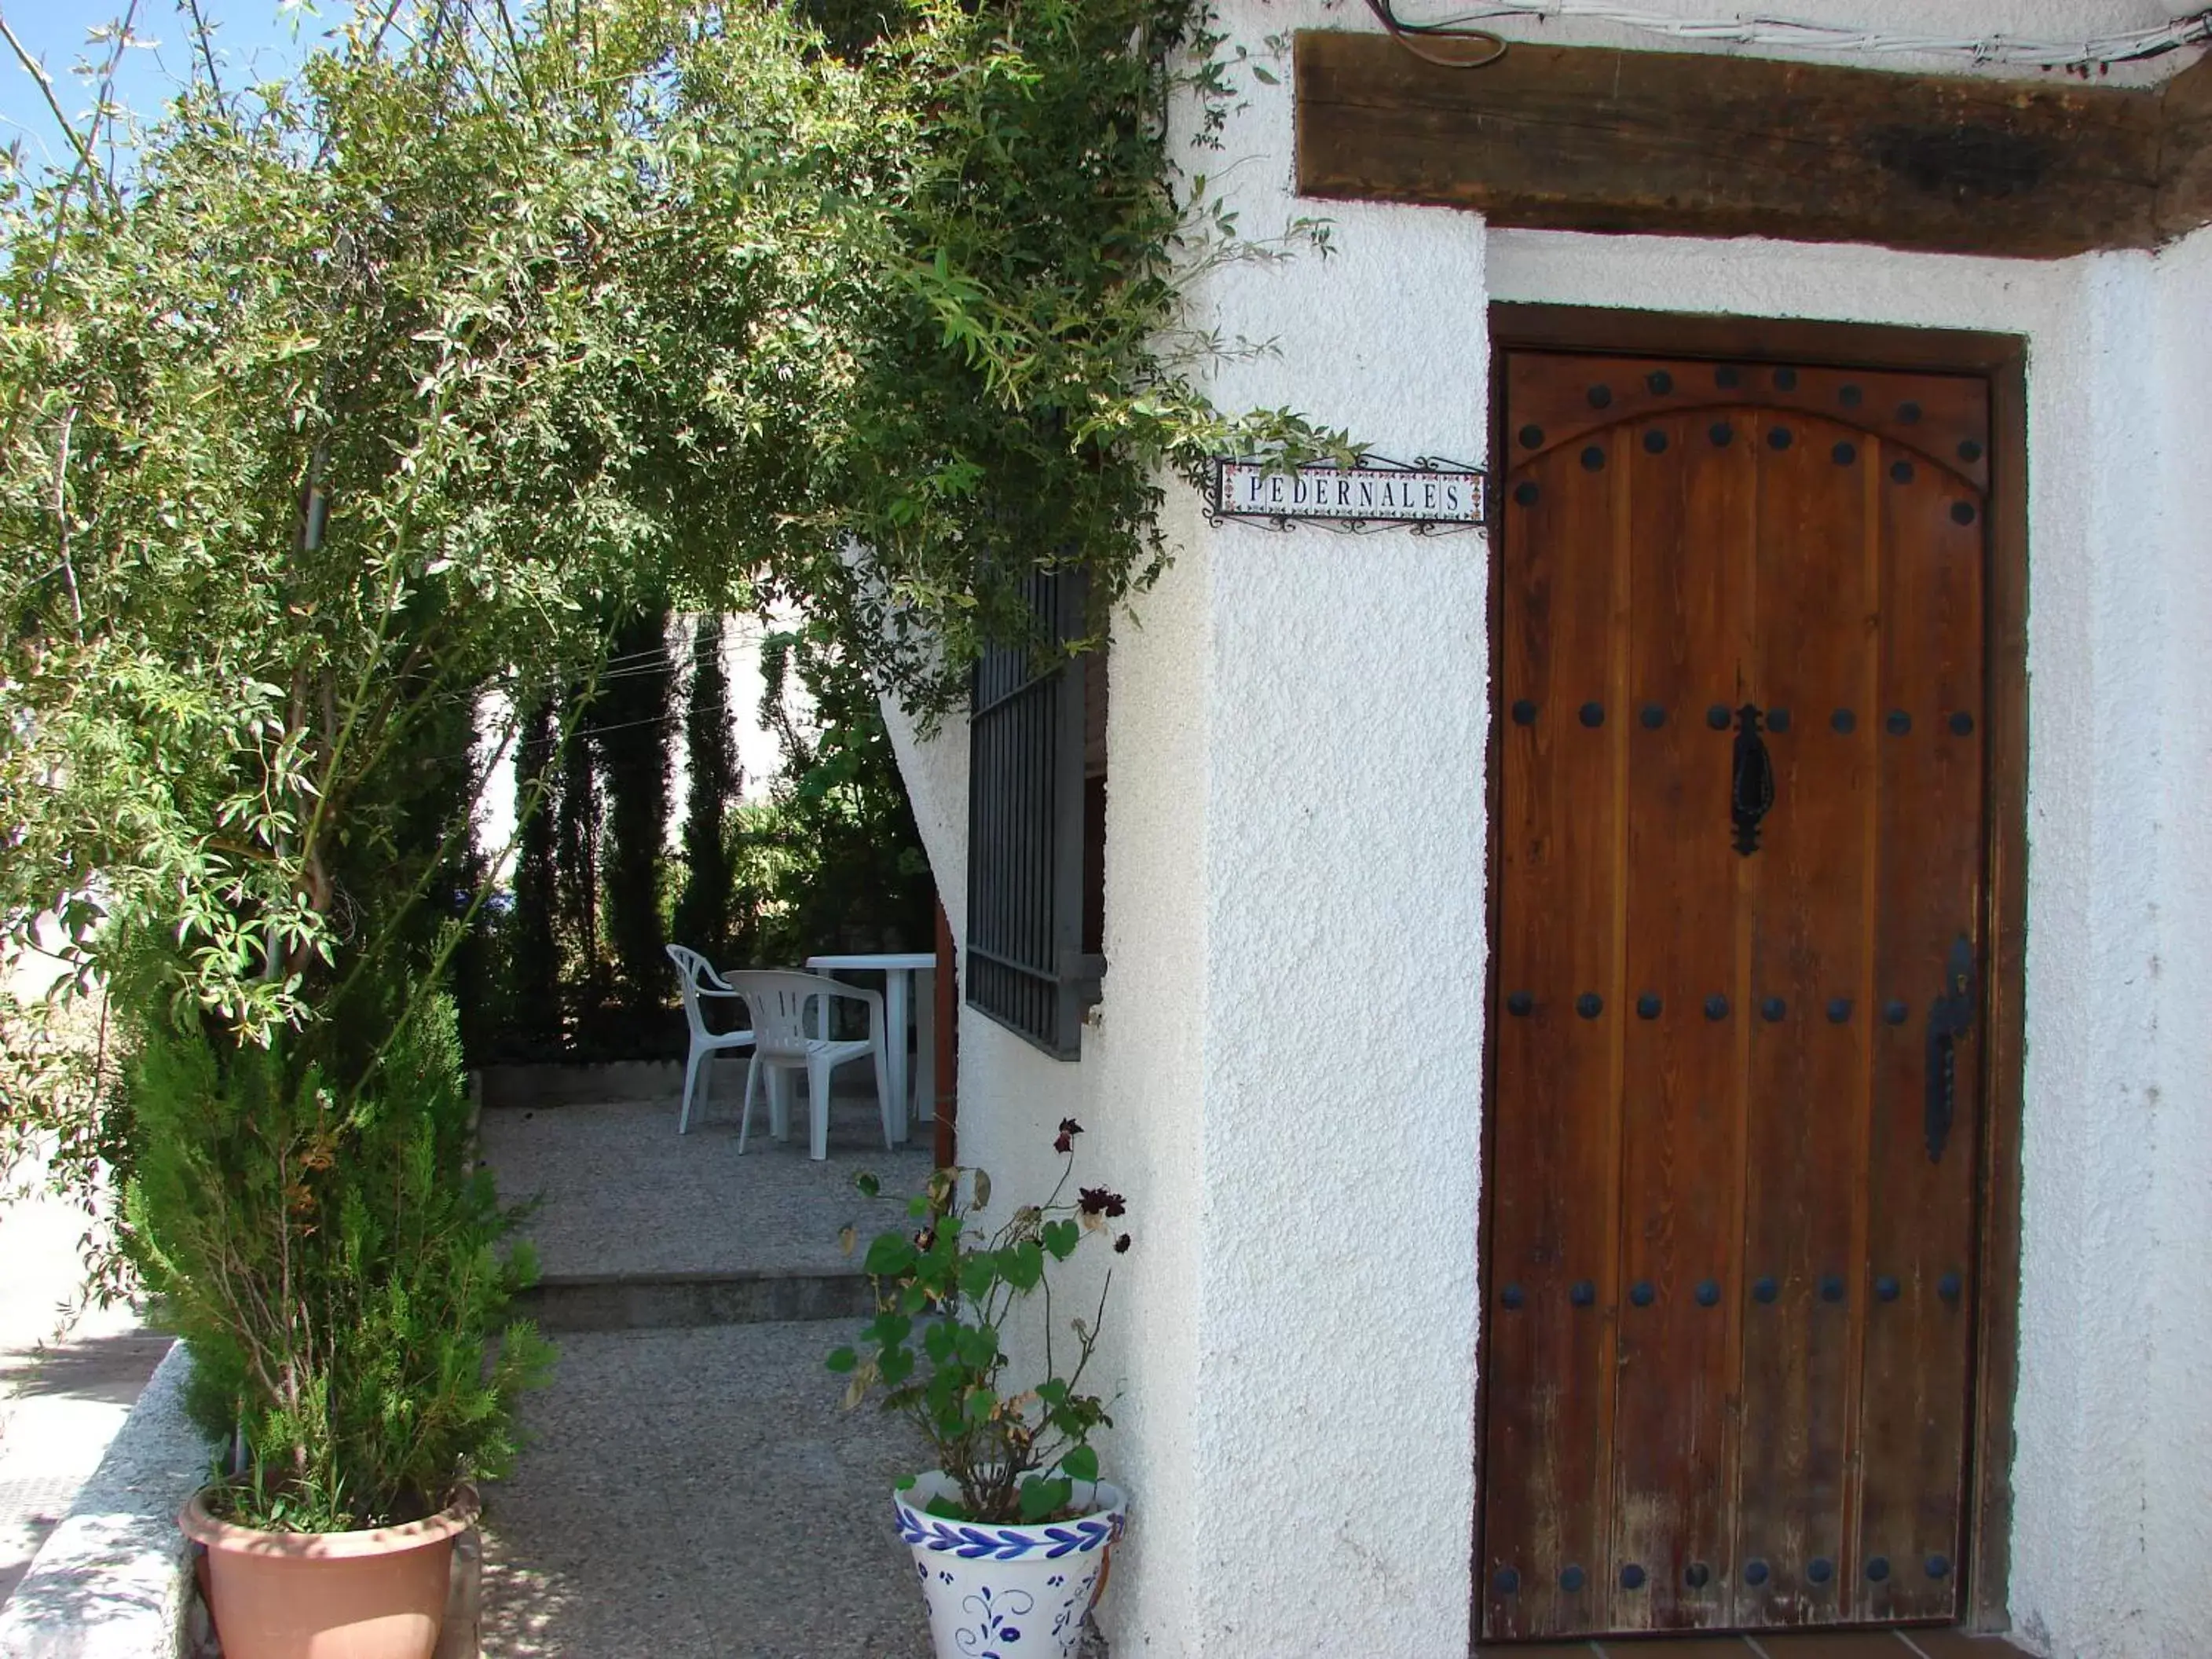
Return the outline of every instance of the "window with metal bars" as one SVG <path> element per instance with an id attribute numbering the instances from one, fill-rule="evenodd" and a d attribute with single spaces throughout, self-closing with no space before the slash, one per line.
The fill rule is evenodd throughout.
<path id="1" fill-rule="evenodd" d="M 971 748 L 968 922 L 964 982 L 969 1004 L 1059 1059 L 1079 1058 L 1083 1015 L 1099 998 L 1103 976 L 1105 669 L 1103 656 L 1073 657 L 1024 643 L 986 652 L 974 670 L 969 722 Z M 1042 630 L 1053 646 L 1081 635 L 1085 598 L 1079 573 L 1043 572 L 1029 578 L 1029 598 Z"/>

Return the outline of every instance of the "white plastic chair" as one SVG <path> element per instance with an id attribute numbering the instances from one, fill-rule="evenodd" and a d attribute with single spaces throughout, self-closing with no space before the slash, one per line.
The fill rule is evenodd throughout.
<path id="1" fill-rule="evenodd" d="M 687 1133 L 696 1091 L 702 1115 L 711 1084 L 712 1066 L 707 1063 L 720 1050 L 753 1044 L 755 1033 L 750 1030 L 715 1033 L 708 1029 L 700 1002 L 703 997 L 737 998 L 740 996 L 702 955 L 685 947 L 671 944 L 665 948 L 677 967 L 680 992 L 690 1034 L 678 1133 Z"/>
<path id="2" fill-rule="evenodd" d="M 830 1076 L 836 1066 L 866 1056 L 872 1060 L 879 1111 L 887 1149 L 896 1146 L 900 1137 L 886 1084 L 884 1002 L 881 992 L 845 985 L 825 976 L 790 970 L 748 970 L 729 974 L 726 983 L 747 1002 L 755 1038 L 755 1051 L 748 1072 L 738 1152 L 744 1152 L 757 1083 L 763 1067 L 769 1068 L 772 1129 L 781 1139 L 786 1128 L 781 1086 L 787 1072 L 805 1071 L 809 1094 L 810 1158 L 818 1161 L 826 1158 Z M 829 1038 L 830 1004 L 838 998 L 863 1003 L 868 1010 L 868 1035 L 865 1039 L 836 1041 Z M 814 1033 L 807 1032 L 806 1010 L 811 1003 L 817 1011 Z"/>

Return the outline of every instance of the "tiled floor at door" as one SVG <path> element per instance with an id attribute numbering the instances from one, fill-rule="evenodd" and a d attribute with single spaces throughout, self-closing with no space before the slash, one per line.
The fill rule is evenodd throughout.
<path id="1" fill-rule="evenodd" d="M 1917 1629 L 1905 1631 L 1759 1634 L 1755 1636 L 1614 1638 L 1528 1644 L 1498 1644 L 1477 1648 L 1477 1659 L 2027 1659 L 2021 1650 L 2000 1638 L 1972 1636 L 1948 1630 Z"/>

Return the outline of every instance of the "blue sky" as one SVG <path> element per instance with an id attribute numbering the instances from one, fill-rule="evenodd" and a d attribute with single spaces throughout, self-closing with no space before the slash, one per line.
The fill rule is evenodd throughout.
<path id="1" fill-rule="evenodd" d="M 202 11 L 214 27 L 217 66 L 226 82 L 265 80 L 283 76 L 344 13 L 347 0 L 325 0 L 319 10 L 295 0 L 201 0 Z M 129 0 L 0 0 L 0 14 L 19 41 L 52 75 L 62 108 L 80 122 L 93 105 L 95 89 L 72 73 L 79 60 L 104 63 L 107 48 L 88 41 L 88 31 L 120 17 Z M 154 113 L 189 70 L 193 48 L 190 15 L 181 0 L 140 0 L 133 34 L 153 44 L 128 50 L 117 75 L 117 100 L 144 113 Z M 59 159 L 68 149 L 37 85 L 4 43 L 0 41 L 0 147 L 21 138 L 27 163 Z"/>

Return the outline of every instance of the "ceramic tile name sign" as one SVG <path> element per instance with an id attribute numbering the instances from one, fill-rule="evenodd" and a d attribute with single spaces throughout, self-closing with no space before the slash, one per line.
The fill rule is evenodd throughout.
<path id="1" fill-rule="evenodd" d="M 1285 530 L 1304 522 L 1354 531 L 1401 526 L 1431 534 L 1480 526 L 1486 508 L 1484 472 L 1425 456 L 1406 465 L 1369 456 L 1356 466 L 1314 465 L 1285 471 L 1257 461 L 1216 459 L 1212 493 L 1212 518 L 1255 521 Z"/>

